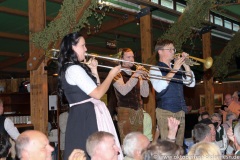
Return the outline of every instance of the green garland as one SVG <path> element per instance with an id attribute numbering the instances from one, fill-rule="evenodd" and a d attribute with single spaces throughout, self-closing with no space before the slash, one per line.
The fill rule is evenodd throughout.
<path id="1" fill-rule="evenodd" d="M 214 63 L 213 68 L 214 77 L 222 78 L 223 79 L 227 76 L 228 72 L 228 68 L 231 63 L 232 65 L 232 61 L 233 57 L 238 56 L 240 56 L 240 31 L 238 31 L 231 40 L 231 41 L 228 42 L 227 46 L 225 46 L 225 47 L 220 55 L 220 56 L 217 57 Z"/>
<path id="2" fill-rule="evenodd" d="M 175 48 L 179 51 L 181 51 L 182 45 L 186 42 L 189 37 L 191 37 L 193 27 L 196 28 L 201 28 L 206 18 L 213 3 L 211 0 L 186 0 L 187 2 L 187 6 L 185 10 L 181 16 L 178 21 L 172 24 L 169 30 L 165 31 L 167 32 L 161 36 L 158 40 L 165 39 L 171 40 L 174 42 Z M 152 57 L 149 58 L 148 62 L 152 64 L 156 64 L 156 53 L 154 53 Z"/>
<path id="3" fill-rule="evenodd" d="M 83 4 L 90 0 L 64 0 L 59 13 L 61 13 L 60 18 L 58 18 L 49 23 L 48 27 L 44 28 L 44 30 L 43 31 L 31 34 L 31 41 L 37 48 L 41 48 L 45 50 L 48 50 L 49 45 L 52 43 L 56 43 L 58 39 L 62 39 L 68 33 L 71 28 L 73 32 L 78 31 L 82 28 L 89 24 L 88 20 L 87 18 L 91 16 L 93 12 L 91 11 L 98 7 L 98 1 L 96 0 L 91 0 L 91 3 L 84 13 L 79 22 L 76 22 L 76 15 L 77 11 L 83 6 Z"/>
<path id="4" fill-rule="evenodd" d="M 220 10 L 222 9 L 215 6 L 230 3 L 233 1 L 231 0 L 186 0 L 188 5 L 184 12 L 181 16 L 178 21 L 174 23 L 166 33 L 158 39 L 168 39 L 173 41 L 177 50 L 181 50 L 182 45 L 187 41 L 189 37 L 191 37 L 192 32 L 192 28 L 201 28 L 202 24 L 206 22 L 205 19 L 209 13 L 209 10 L 214 7 L 215 7 Z M 228 72 L 228 67 L 231 62 L 232 58 L 235 56 L 240 56 L 240 31 L 238 32 L 237 32 L 233 38 L 227 45 L 224 49 L 220 56 L 217 57 L 212 68 L 213 68 L 213 76 L 222 78 L 226 76 Z M 155 64 L 156 59 L 155 58 L 156 53 L 148 60 L 150 64 Z"/>
<path id="5" fill-rule="evenodd" d="M 184 44 L 191 35 L 192 33 L 192 28 L 198 28 L 202 27 L 203 22 L 205 22 L 205 19 L 207 16 L 211 7 L 212 7 L 212 1 L 210 0 L 187 0 L 187 7 L 184 12 L 181 16 L 179 20 L 173 24 L 169 30 L 162 36 L 158 39 L 168 39 L 173 41 L 175 46 L 177 50 L 181 50 L 182 44 Z"/>

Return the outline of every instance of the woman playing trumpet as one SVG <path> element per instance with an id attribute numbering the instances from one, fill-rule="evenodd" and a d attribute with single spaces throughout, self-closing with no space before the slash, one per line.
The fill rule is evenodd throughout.
<path id="1" fill-rule="evenodd" d="M 117 107 L 118 105 L 117 112 L 118 126 L 120 134 L 121 142 L 122 142 L 125 136 L 129 133 L 134 131 L 138 131 L 143 132 L 143 109 L 142 111 L 143 104 L 141 96 L 146 97 L 148 96 L 149 92 L 149 88 L 148 81 L 141 76 L 148 74 L 144 71 L 142 66 L 137 66 L 136 70 L 134 73 L 131 71 L 131 67 L 133 67 L 134 57 L 133 51 L 129 48 L 123 48 L 121 52 L 121 56 L 120 59 L 124 60 L 121 67 L 125 69 L 121 71 L 119 75 L 114 78 L 115 81 L 113 83 L 114 88 L 117 99 Z M 124 62 L 126 61 L 131 61 L 129 62 Z"/>
<path id="2" fill-rule="evenodd" d="M 85 53 L 87 50 L 83 36 L 78 33 L 71 33 L 64 37 L 61 43 L 60 54 L 58 60 L 59 71 L 58 72 L 58 82 L 60 101 L 63 95 L 65 95 L 70 107 L 66 130 L 65 143 L 64 160 L 67 160 L 71 152 L 75 149 L 83 149 L 86 153 L 86 141 L 89 135 L 97 131 L 106 131 L 111 133 L 116 136 L 116 144 L 118 141 L 116 132 L 111 118 L 107 108 L 99 99 L 105 94 L 109 87 L 113 79 L 120 71 L 120 66 L 115 67 L 110 71 L 105 80 L 101 84 L 98 74 L 97 67 L 98 63 L 96 59 L 92 58 L 86 63 L 81 63 L 86 61 L 85 58 Z M 123 159 L 120 156 L 119 159 Z M 108 130 L 104 129 L 108 128 Z"/>
<path id="3" fill-rule="evenodd" d="M 158 126 L 160 130 L 160 134 L 162 139 L 166 139 L 168 131 L 167 120 L 168 117 L 174 117 L 180 121 L 180 125 L 179 129 L 177 133 L 177 138 L 176 143 L 181 146 L 183 145 L 184 134 L 185 126 L 185 113 L 187 109 L 184 98 L 183 91 L 183 81 L 180 79 L 193 79 L 191 83 L 186 86 L 190 87 L 194 87 L 195 83 L 194 74 L 189 75 L 192 72 L 189 66 L 185 62 L 185 58 L 189 55 L 183 51 L 182 57 L 177 57 L 174 62 L 174 64 L 172 67 L 172 62 L 174 59 L 174 54 L 176 50 L 172 41 L 168 40 L 162 40 L 158 41 L 155 47 L 155 51 L 157 52 L 158 61 L 157 66 L 167 69 L 162 69 L 154 67 L 150 70 L 150 74 L 162 76 L 166 76 L 169 80 L 161 79 L 150 78 L 152 85 L 156 92 L 156 100 L 157 104 L 156 115 L 158 123 Z M 187 72 L 179 72 L 182 66 Z M 180 80 L 172 80 L 176 78 Z"/>

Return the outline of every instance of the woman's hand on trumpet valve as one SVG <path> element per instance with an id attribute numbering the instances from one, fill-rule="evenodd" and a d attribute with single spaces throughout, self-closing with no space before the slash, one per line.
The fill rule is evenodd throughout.
<path id="1" fill-rule="evenodd" d="M 87 66 L 92 70 L 96 70 L 98 65 L 98 61 L 94 58 L 96 57 L 93 57 L 89 59 L 87 63 L 86 61 Z"/>

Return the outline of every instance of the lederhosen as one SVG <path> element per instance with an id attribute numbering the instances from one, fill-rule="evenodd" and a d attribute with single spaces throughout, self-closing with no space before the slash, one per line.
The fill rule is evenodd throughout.
<path id="1" fill-rule="evenodd" d="M 121 142 L 122 144 L 123 140 L 128 133 L 135 131 L 143 132 L 143 120 L 142 101 L 140 91 L 140 85 L 139 81 L 138 81 L 131 91 L 124 96 L 114 88 L 116 93 L 117 101 L 118 109 L 117 107 L 118 127 L 120 135 Z M 121 75 L 122 77 L 125 84 L 131 77 L 131 75 L 129 75 L 123 71 L 122 70 Z"/>

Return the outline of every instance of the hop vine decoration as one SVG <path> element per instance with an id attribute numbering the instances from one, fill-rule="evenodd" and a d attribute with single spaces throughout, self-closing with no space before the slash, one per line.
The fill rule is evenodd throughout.
<path id="1" fill-rule="evenodd" d="M 228 67 L 232 62 L 233 57 L 238 56 L 240 56 L 240 37 L 240 31 L 238 31 L 231 40 L 232 41 L 229 41 L 227 45 L 222 52 L 216 59 L 213 66 L 214 76 L 216 77 L 225 78 L 227 76 L 228 72 Z"/>
<path id="2" fill-rule="evenodd" d="M 203 22 L 205 22 L 205 19 L 208 15 L 209 11 L 212 6 L 212 1 L 210 0 L 187 0 L 187 7 L 184 12 L 181 16 L 178 21 L 174 23 L 171 27 L 160 39 L 168 39 L 173 41 L 177 50 L 181 50 L 182 44 L 185 43 L 190 36 L 192 32 L 192 28 L 198 28 L 202 27 Z"/>
<path id="3" fill-rule="evenodd" d="M 229 3 L 233 3 L 233 0 L 186 0 L 187 2 L 187 7 L 177 22 L 175 22 L 165 34 L 158 39 L 168 39 L 173 41 L 177 50 L 181 50 L 182 44 L 184 44 L 191 35 L 192 33 L 192 28 L 200 28 L 205 21 L 206 23 L 205 19 L 208 15 L 209 11 L 213 8 L 217 10 L 221 10 L 222 9 L 217 6 Z M 224 49 L 220 56 L 218 57 L 214 63 L 213 68 L 213 72 L 215 77 L 224 77 L 227 75 L 230 62 L 234 56 L 240 56 L 240 33 L 238 32 L 228 44 Z M 150 64 L 155 64 L 155 58 L 156 52 L 149 60 Z"/>
<path id="4" fill-rule="evenodd" d="M 45 50 L 47 50 L 50 44 L 52 43 L 56 43 L 58 39 L 64 38 L 63 37 L 67 34 L 68 34 L 69 30 L 72 30 L 73 32 L 78 31 L 87 26 L 90 26 L 88 19 L 94 12 L 93 12 L 98 6 L 98 0 L 91 0 L 90 5 L 86 8 L 81 18 L 78 22 L 76 22 L 77 12 L 77 11 L 83 7 L 84 7 L 84 4 L 88 3 L 90 0 L 64 0 L 60 10 L 59 12 L 60 14 L 59 15 L 56 19 L 49 23 L 49 24 L 43 31 L 36 33 L 31 34 L 31 41 L 37 48 L 41 48 Z M 100 15 L 95 15 L 96 18 L 100 26 L 103 18 L 104 14 Z M 56 44 L 52 45 L 55 46 Z"/>
<path id="5" fill-rule="evenodd" d="M 173 41 L 176 49 L 179 51 L 181 51 L 182 44 L 186 42 L 189 37 L 191 36 L 193 27 L 198 28 L 202 27 L 203 21 L 204 23 L 207 16 L 211 7 L 212 7 L 213 1 L 209 0 L 187 0 L 187 6 L 181 17 L 179 17 L 178 21 L 171 25 L 171 27 L 165 33 L 165 34 L 160 37 L 159 36 L 159 40 L 164 39 L 168 39 Z M 156 53 L 148 60 L 150 64 L 155 64 L 156 58 L 155 60 Z"/>

